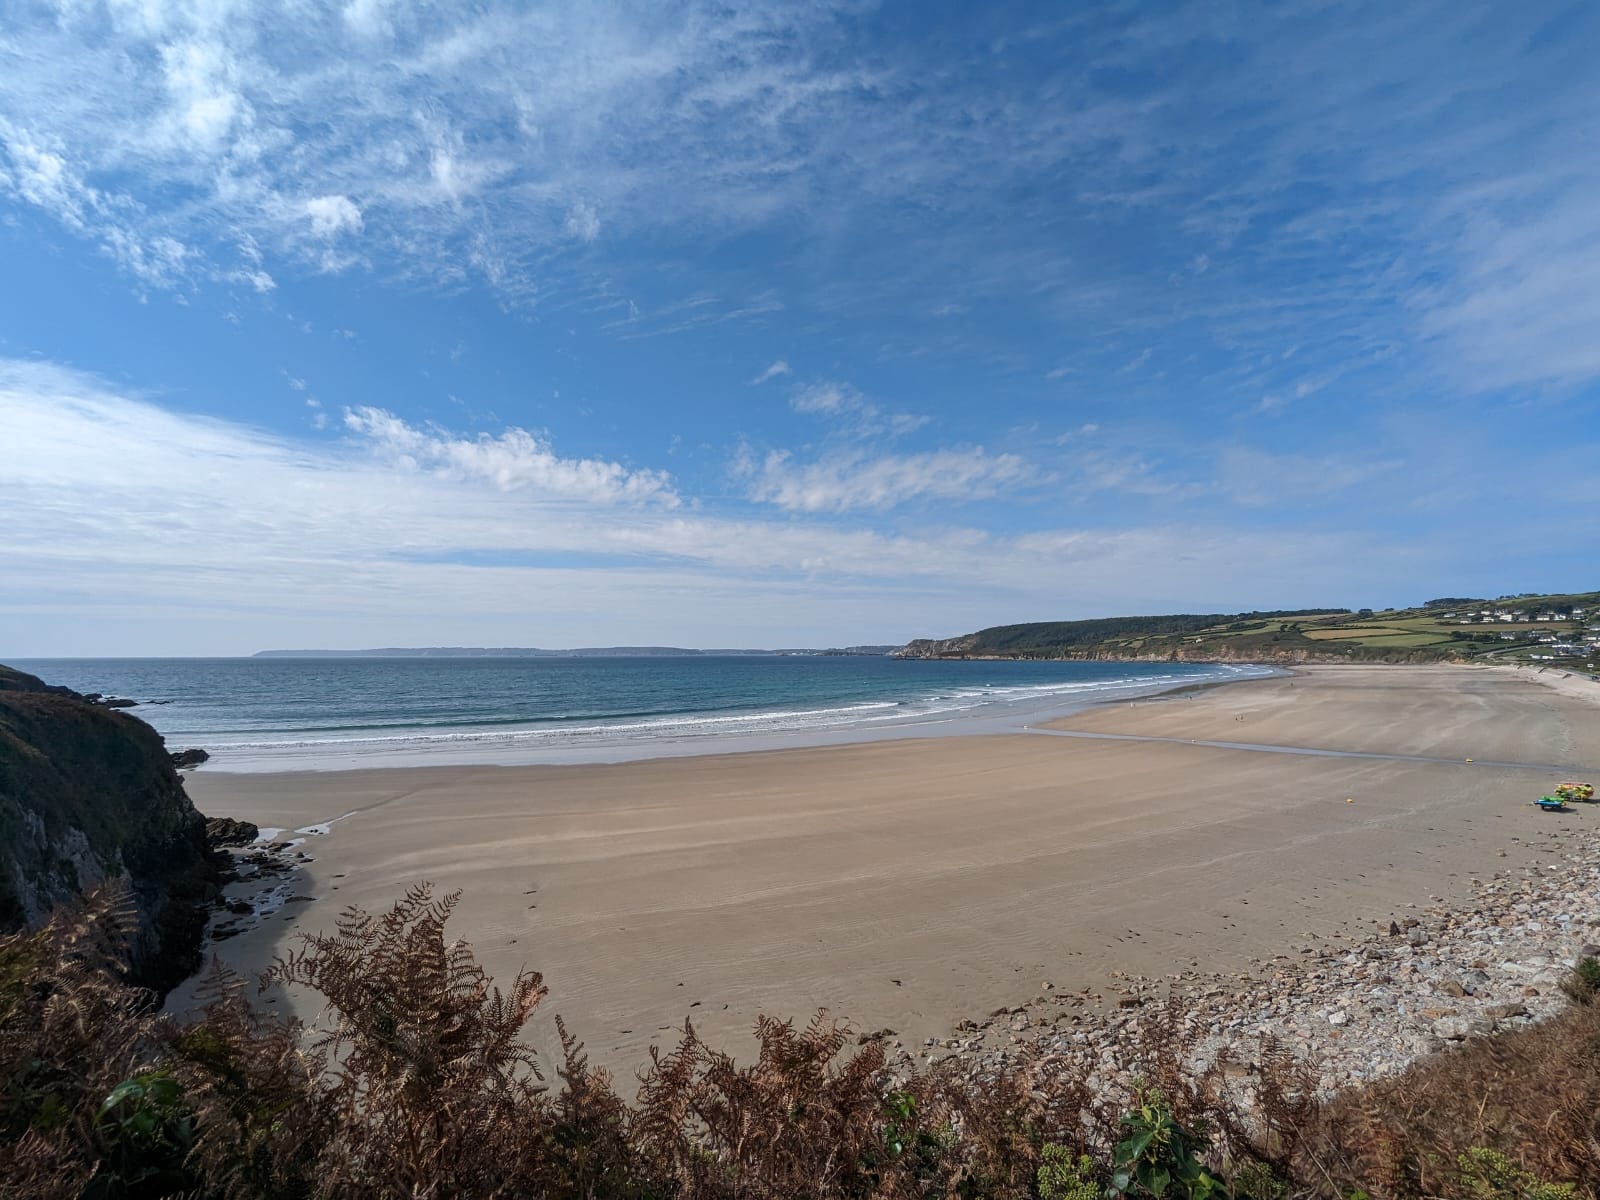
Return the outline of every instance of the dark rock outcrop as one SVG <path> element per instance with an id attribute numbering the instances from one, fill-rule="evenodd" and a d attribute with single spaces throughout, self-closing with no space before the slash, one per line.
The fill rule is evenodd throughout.
<path id="1" fill-rule="evenodd" d="M 179 769 L 193 768 L 209 760 L 209 753 L 203 749 L 197 748 L 190 748 L 171 753 L 171 759 L 174 766 Z"/>
<path id="2" fill-rule="evenodd" d="M 48 685 L 34 677 L 0 665 L 0 930 L 38 926 L 55 905 L 107 880 L 126 881 L 139 914 L 139 926 L 129 961 L 129 980 L 163 994 L 197 968 L 208 911 L 219 894 L 220 869 L 207 845 L 205 822 L 189 799 L 158 733 L 138 718 L 91 703 L 68 689 Z"/>
<path id="3" fill-rule="evenodd" d="M 212 818 L 205 821 L 205 831 L 208 844 L 214 848 L 248 845 L 256 841 L 260 831 L 255 824 L 231 818 Z"/>

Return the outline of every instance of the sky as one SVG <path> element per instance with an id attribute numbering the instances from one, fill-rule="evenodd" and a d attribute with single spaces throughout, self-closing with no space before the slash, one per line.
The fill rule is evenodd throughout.
<path id="1" fill-rule="evenodd" d="M 1415 604 L 1432 597 L 1600 587 L 1600 6 L 1582 3 L 782 3 L 414 3 L 397 0 L 8 0 L 0 27 L 0 656 L 235 654 L 276 647 L 655 644 L 754 647 L 894 643 L 1019 621 L 1162 612 Z"/>

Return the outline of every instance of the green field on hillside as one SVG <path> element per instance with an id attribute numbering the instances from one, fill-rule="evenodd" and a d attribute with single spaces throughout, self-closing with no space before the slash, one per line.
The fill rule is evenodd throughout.
<path id="1" fill-rule="evenodd" d="M 998 626 L 938 643 L 913 643 L 900 653 L 912 656 L 1056 658 L 1160 658 L 1259 661 L 1485 661 L 1559 665 L 1569 669 L 1600 670 L 1600 647 L 1588 644 L 1588 638 L 1600 638 L 1600 592 L 1435 601 L 1414 608 L 1390 610 L 1312 609 L 1228 614 L 1176 614 Z M 1577 653 L 1554 652 L 1553 643 L 1576 645 Z"/>

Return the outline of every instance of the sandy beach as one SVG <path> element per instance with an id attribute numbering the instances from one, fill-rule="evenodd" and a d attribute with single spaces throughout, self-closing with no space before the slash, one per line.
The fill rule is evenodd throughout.
<path id="1" fill-rule="evenodd" d="M 1547 687 L 1523 672 L 1449 667 L 1333 667 L 1083 712 L 1052 724 L 1059 730 L 1168 740 L 1117 740 L 1033 732 L 580 766 L 413 768 L 295 774 L 195 773 L 187 786 L 202 812 L 293 830 L 333 821 L 302 846 L 314 858 L 292 885 L 314 901 L 294 903 L 216 948 L 230 966 L 259 972 L 302 931 L 327 927 L 347 902 L 380 910 L 418 879 L 464 894 L 453 925 L 499 979 L 525 964 L 543 972 L 552 995 L 533 1032 L 548 1047 L 555 1011 L 624 1079 L 689 1016 L 710 1042 L 744 1055 L 758 1013 L 802 1017 L 824 1006 L 862 1030 L 893 1027 L 905 1041 L 946 1034 L 955 1022 L 1037 994 L 1046 980 L 1057 989 L 1102 988 L 1117 969 L 1159 976 L 1191 965 L 1237 970 L 1301 937 L 1384 926 L 1408 904 L 1466 896 L 1472 875 L 1528 860 L 1528 839 L 1554 820 L 1526 804 L 1566 773 L 1600 774 L 1600 707 L 1581 690 Z M 1201 745 L 1208 740 L 1422 758 L 1309 755 Z"/>

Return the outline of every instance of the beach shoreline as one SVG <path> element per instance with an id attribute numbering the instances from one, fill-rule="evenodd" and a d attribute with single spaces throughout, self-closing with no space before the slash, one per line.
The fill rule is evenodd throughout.
<path id="1" fill-rule="evenodd" d="M 1283 674 L 1282 668 L 1244 664 L 1216 664 L 1214 669 L 1225 674 L 1188 683 L 1161 677 L 1089 682 L 1039 694 L 948 711 L 891 713 L 798 729 L 746 729 L 736 732 L 672 734 L 620 739 L 600 726 L 589 743 L 549 744 L 525 730 L 401 734 L 352 743 L 344 741 L 215 746 L 203 770 L 208 773 L 322 772 L 419 767 L 594 765 L 912 740 L 1009 734 L 1096 707 Z M 700 718 L 733 726 L 760 721 L 767 713 L 733 713 Z"/>
<path id="2" fill-rule="evenodd" d="M 690 1017 L 713 1044 L 746 1053 L 757 1015 L 801 1016 L 824 1007 L 864 1029 L 893 1028 L 899 1040 L 947 1037 L 955 1023 L 1034 996 L 1046 980 L 1059 989 L 1107 992 L 1119 970 L 1156 977 L 1199 966 L 1244 971 L 1296 938 L 1367 932 L 1431 896 L 1466 903 L 1473 874 L 1527 858 L 1528 794 L 1548 785 L 1536 772 L 1466 763 L 1472 757 L 1600 767 L 1600 744 L 1586 704 L 1512 674 L 1392 666 L 1316 668 L 1172 699 L 1097 707 L 1066 720 L 1082 729 L 1171 737 L 1173 729 L 1308 746 L 1320 739 L 1379 757 L 1352 760 L 1193 745 L 1052 737 L 1038 733 L 877 742 L 580 766 L 420 767 L 268 774 L 195 773 L 188 786 L 201 811 L 282 828 L 304 856 L 274 910 L 214 947 L 224 962 L 250 976 L 350 903 L 379 912 L 418 880 L 464 895 L 451 932 L 471 941 L 493 976 L 507 980 L 524 964 L 544 972 L 553 1000 L 599 1061 L 627 1075 Z M 540 1016 L 532 1034 L 548 1050 L 554 1032 Z M 305 1000 L 265 996 L 309 1017 Z M 1452 761 L 1404 761 L 1421 750 Z M 193 987 L 173 996 L 176 1008 L 193 1002 Z"/>

